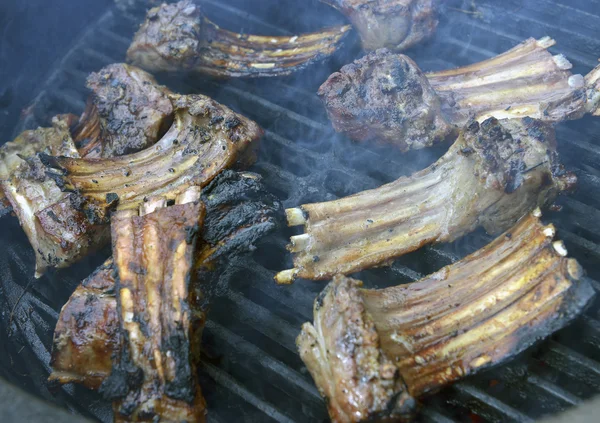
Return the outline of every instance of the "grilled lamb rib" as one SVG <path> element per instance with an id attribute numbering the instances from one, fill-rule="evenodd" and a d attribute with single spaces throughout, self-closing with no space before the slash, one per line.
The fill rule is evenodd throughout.
<path id="1" fill-rule="evenodd" d="M 8 205 L 15 211 L 36 253 L 36 276 L 40 276 L 48 267 L 65 267 L 107 242 L 109 237 L 108 227 L 89 219 L 81 208 L 81 199 L 76 195 L 66 194 L 60 190 L 52 179 L 48 178 L 36 154 L 41 153 L 74 157 L 94 157 L 121 154 L 126 151 L 155 143 L 163 126 L 171 122 L 172 107 L 167 88 L 158 86 L 153 78 L 144 71 L 128 65 L 114 64 L 89 77 L 88 85 L 93 91 L 86 110 L 77 123 L 74 115 L 62 115 L 54 118 L 53 127 L 24 132 L 12 142 L 0 147 L 0 177 L 5 204 L 3 210 Z"/>
<path id="2" fill-rule="evenodd" d="M 396 51 L 404 50 L 430 37 L 438 26 L 437 11 L 440 0 L 321 0 L 322 2 L 332 6 L 339 10 L 349 18 L 355 29 L 359 32 L 364 50 L 375 50 L 381 48 L 386 48 Z"/>
<path id="3" fill-rule="evenodd" d="M 173 4 L 164 4 L 149 10 L 145 21 L 137 33 L 127 53 L 127 61 L 150 71 L 192 71 L 219 77 L 255 77 L 288 75 L 330 55 L 338 49 L 350 26 L 335 27 L 316 33 L 292 36 L 264 36 L 239 34 L 224 30 L 203 16 L 200 6 L 186 0 Z"/>
<path id="4" fill-rule="evenodd" d="M 173 124 L 167 133 L 153 146 L 134 154 L 104 159 L 77 159 L 66 157 L 52 157 L 48 155 L 39 155 L 46 165 L 60 172 L 51 174 L 64 191 L 74 191 L 85 199 L 83 207 L 89 215 L 100 221 L 105 221 L 111 209 L 118 205 L 119 209 L 137 209 L 149 196 L 163 196 L 171 200 L 190 186 L 204 186 L 223 170 L 250 159 L 257 140 L 262 136 L 262 131 L 256 123 L 203 95 L 170 95 L 175 111 Z"/>
<path id="5" fill-rule="evenodd" d="M 204 314 L 192 307 L 195 301 L 191 279 L 196 246 L 196 235 L 203 222 L 205 208 L 200 201 L 200 187 L 190 187 L 178 196 L 173 206 L 167 207 L 167 199 L 163 197 L 152 197 L 137 210 L 129 209 L 116 212 L 111 220 L 114 265 L 116 270 L 115 285 L 117 300 L 118 328 L 117 347 L 110 376 L 103 381 L 99 391 L 112 400 L 117 422 L 163 421 L 178 421 L 197 422 L 204 421 L 205 405 L 197 379 L 194 361 L 198 356 L 193 340 L 198 338 L 204 324 Z"/>
<path id="6" fill-rule="evenodd" d="M 371 139 L 395 144 L 403 151 L 431 146 L 452 133 L 454 126 L 461 127 L 474 117 L 480 122 L 490 117 L 501 119 L 529 117 L 553 122 L 578 118 L 597 107 L 598 93 L 589 75 L 587 83 L 581 75 L 573 75 L 569 70 L 572 66 L 563 55 L 552 56 L 546 49 L 556 42 L 546 37 L 539 40 L 529 39 L 503 54 L 479 63 L 452 70 L 424 74 L 410 58 L 384 50 L 373 52 L 336 72 L 321 86 L 318 93 L 325 105 L 335 131 L 346 133 L 352 139 L 361 141 Z"/>
<path id="7" fill-rule="evenodd" d="M 305 323 L 297 342 L 300 354 L 322 395 L 326 398 L 331 418 L 335 422 L 356 422 L 378 420 L 408 421 L 415 410 L 415 398 L 431 393 L 448 384 L 486 368 L 508 360 L 565 325 L 581 312 L 594 295 L 593 287 L 582 277 L 583 272 L 576 260 L 566 258 L 566 250 L 561 241 L 553 241 L 555 231 L 552 225 L 544 226 L 539 222 L 539 211 L 522 219 L 516 226 L 479 251 L 417 282 L 384 289 L 360 289 L 362 282 L 337 275 L 314 302 L 314 324 Z"/>
<path id="8" fill-rule="evenodd" d="M 77 207 L 78 200 L 76 196 L 61 191 L 52 179 L 47 176 L 43 165 L 35 154 L 39 152 L 70 157 L 79 157 L 68 128 L 75 118 L 68 115 L 54 117 L 52 128 L 41 128 L 24 132 L 13 141 L 0 147 L 0 185 L 18 218 L 35 252 L 36 262 L 36 277 L 41 276 L 48 267 L 66 267 L 108 241 L 109 233 L 106 227 L 89 220 L 85 213 Z"/>
<path id="9" fill-rule="evenodd" d="M 431 243 L 450 242 L 480 226 L 491 232 L 497 233 L 507 228 L 535 207 L 548 204 L 561 192 L 572 187 L 576 181 L 575 175 L 566 172 L 558 162 L 553 125 L 530 118 L 499 120 L 491 118 L 481 123 L 472 120 L 446 154 L 431 166 L 408 177 L 404 177 L 378 188 L 333 201 L 305 205 L 286 210 L 289 226 L 304 225 L 305 234 L 292 236 L 289 250 L 295 253 L 294 262 L 295 268 L 281 272 L 275 276 L 278 283 L 290 283 L 297 277 L 308 279 L 328 279 L 339 273 L 348 274 L 381 264 Z"/>
<path id="10" fill-rule="evenodd" d="M 247 172 L 243 173 L 225 170 L 203 190 L 201 198 L 206 207 L 205 223 L 200 233 L 202 239 L 195 257 L 194 272 L 203 283 L 197 289 L 197 297 L 203 300 L 194 305 L 205 313 L 212 296 L 218 289 L 222 269 L 237 256 L 253 251 L 256 242 L 276 227 L 282 207 L 275 197 L 266 192 L 259 175 Z M 53 370 L 49 380 L 61 383 L 79 383 L 96 390 L 111 371 L 111 356 L 116 349 L 118 326 L 112 258 L 103 264 L 77 288 L 61 311 L 54 334 L 51 365 Z"/>
<path id="11" fill-rule="evenodd" d="M 158 85 L 157 81 L 148 73 L 134 66 L 123 64 L 112 64 L 89 76 L 87 80 L 87 87 L 93 91 L 89 99 L 86 108 L 73 132 L 73 137 L 81 157 L 91 158 L 120 156 L 141 150 L 154 144 L 170 126 L 172 119 L 173 107 L 168 96 L 171 92 L 168 88 Z"/>

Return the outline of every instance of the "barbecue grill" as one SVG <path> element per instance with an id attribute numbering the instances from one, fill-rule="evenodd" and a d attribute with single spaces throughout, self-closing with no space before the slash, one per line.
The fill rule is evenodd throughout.
<path id="1" fill-rule="evenodd" d="M 297 353 L 294 341 L 303 322 L 311 320 L 314 297 L 326 286 L 321 282 L 298 281 L 291 286 L 277 286 L 272 279 L 276 271 L 291 267 L 291 258 L 284 248 L 294 230 L 282 227 L 262 242 L 252 256 L 233 259 L 218 280 L 204 335 L 200 382 L 208 404 L 208 422 L 261 421 L 299 422 L 328 420 L 325 405 Z M 254 171 L 261 173 L 268 188 L 281 199 L 285 207 L 333 199 L 377 186 L 426 167 L 443 153 L 447 146 L 401 155 L 391 147 L 353 143 L 333 131 L 315 91 L 328 75 L 361 55 L 357 38 L 353 33 L 334 57 L 287 78 L 218 81 L 194 76 L 176 77 L 158 74 L 158 81 L 181 93 L 203 93 L 258 122 L 266 131 Z M 435 422 L 531 421 L 578 406 L 600 392 L 600 299 L 596 299 L 586 313 L 560 332 L 506 364 L 458 383 L 425 400 L 419 419 Z M 98 394 L 77 386 L 51 386 L 48 381 L 51 342 L 58 313 L 77 285 L 110 254 L 108 250 L 88 258 L 69 269 L 51 273 L 38 280 L 33 279 L 34 255 L 16 219 L 5 217 L 0 220 L 0 340 L 0 377 L 29 393 L 85 417 L 105 422 L 112 421 L 111 405 Z M 600 55 L 600 0 L 447 0 L 434 39 L 407 52 L 425 72 L 473 63 L 501 53 L 527 38 L 549 35 L 558 41 L 552 52 L 564 54 L 574 64 L 574 73 L 586 73 L 595 66 Z M 55 63 L 27 112 L 16 125 L 5 125 L 1 140 L 8 141 L 23 130 L 48 125 L 50 118 L 57 113 L 82 113 L 88 93 L 85 88 L 86 75 L 111 63 L 124 61 L 126 50 L 144 12 L 125 12 L 109 7 L 84 29 L 66 55 Z M 575 194 L 558 200 L 559 211 L 547 212 L 544 219 L 555 224 L 571 255 L 579 260 L 596 290 L 600 291 L 600 119 L 588 117 L 558 125 L 559 152 L 566 167 L 577 174 L 580 186 Z M 206 14 L 223 27 L 239 31 L 278 35 L 305 32 L 344 22 L 342 15 L 316 1 L 295 2 L 287 0 L 201 0 Z M 396 260 L 392 266 L 360 272 L 358 276 L 369 287 L 383 287 L 413 281 L 459 259 L 488 243 L 492 238 L 480 230 L 451 244 L 425 248 Z M 0 399 L 0 407 L 18 404 L 24 393 L 14 392 L 0 380 L 0 387 L 10 393 Z M 47 404 L 33 404 L 43 412 Z"/>

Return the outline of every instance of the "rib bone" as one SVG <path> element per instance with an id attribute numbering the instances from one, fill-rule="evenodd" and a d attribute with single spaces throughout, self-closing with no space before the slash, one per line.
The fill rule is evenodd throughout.
<path id="1" fill-rule="evenodd" d="M 180 421 L 197 422 L 204 421 L 205 405 L 196 376 L 195 366 L 192 360 L 195 344 L 204 322 L 204 316 L 195 314 L 192 307 L 194 300 L 190 283 L 195 247 L 195 235 L 204 218 L 204 207 L 199 201 L 200 194 L 194 187 L 191 193 L 182 193 L 177 205 L 165 208 L 166 198 L 149 199 L 153 207 L 140 209 L 143 215 L 132 209 L 117 211 L 111 219 L 114 263 L 118 276 L 115 281 L 119 327 L 118 345 L 110 376 L 103 381 L 100 389 L 105 396 L 114 401 L 115 422 L 148 421 L 155 417 L 165 421 Z"/>
<path id="2" fill-rule="evenodd" d="M 565 325 L 582 311 L 594 295 L 592 287 L 582 276 L 582 271 L 576 260 L 565 257 L 554 249 L 552 239 L 545 234 L 545 228 L 534 215 L 525 217 L 507 233 L 499 237 L 487 246 L 462 260 L 416 282 L 383 289 L 361 289 L 361 282 L 337 275 L 314 302 L 314 324 L 305 323 L 297 342 L 301 357 L 322 394 L 326 397 L 330 415 L 334 422 L 351 422 L 366 421 L 370 418 L 408 418 L 415 404 L 410 398 L 418 398 L 464 377 L 508 360 Z"/>
<path id="3" fill-rule="evenodd" d="M 104 159 L 76 159 L 65 157 L 42 156 L 43 161 L 50 167 L 58 168 L 62 173 L 51 175 L 64 190 L 75 191 L 86 199 L 86 209 L 102 221 L 106 220 L 108 211 L 118 203 L 118 209 L 136 209 L 149 196 L 161 196 L 171 200 L 191 186 L 204 186 L 223 170 L 236 164 L 254 147 L 253 143 L 262 136 L 262 130 L 252 121 L 236 113 L 205 96 L 199 95 L 182 96 L 171 95 L 176 114 L 174 123 L 160 141 L 146 149 L 134 154 Z"/>
<path id="4" fill-rule="evenodd" d="M 530 38 L 508 51 L 493 58 L 472 65 L 450 70 L 426 74 L 431 85 L 442 100 L 444 114 L 451 123 L 461 126 L 474 115 L 481 121 L 493 116 L 499 119 L 529 117 L 551 121 L 560 121 L 568 119 L 578 119 L 585 113 L 586 93 L 584 80 L 581 75 L 573 75 L 570 71 L 572 66 L 564 56 L 553 56 L 546 50 L 555 44 L 554 40 L 548 37 L 537 40 Z"/>
<path id="5" fill-rule="evenodd" d="M 570 72 L 571 65 L 564 56 L 553 56 L 546 50 L 556 42 L 546 37 L 539 40 L 529 39 L 510 50 L 493 58 L 471 65 L 455 69 L 424 74 L 410 58 L 384 50 L 371 53 L 331 75 L 318 92 L 324 103 L 335 130 L 346 134 L 353 140 L 376 140 L 395 144 L 403 151 L 428 147 L 445 140 L 456 126 L 461 127 L 473 118 L 481 122 L 491 117 L 499 119 L 528 117 L 552 122 L 580 118 L 587 112 L 596 112 L 600 96 L 597 89 L 598 70 L 593 71 L 586 79 Z"/>
<path id="6" fill-rule="evenodd" d="M 526 118 L 500 121 L 490 119 L 481 124 L 474 122 L 465 128 L 455 143 L 444 156 L 429 168 L 376 189 L 363 192 L 334 201 L 304 205 L 286 213 L 291 216 L 290 225 L 299 224 L 298 215 L 306 216 L 304 227 L 305 234 L 293 238 L 290 250 L 296 253 L 294 259 L 295 268 L 278 274 L 275 279 L 281 283 L 290 283 L 294 277 L 310 279 L 327 279 L 339 273 L 348 274 L 383 263 L 431 243 L 449 242 L 481 226 L 490 232 L 500 232 L 537 206 L 542 206 L 553 200 L 558 193 L 574 186 L 575 176 L 568 173 L 558 164 L 553 126 L 535 120 Z"/>
<path id="7" fill-rule="evenodd" d="M 203 228 L 201 245 L 195 256 L 194 275 L 203 282 L 195 291 L 195 296 L 202 301 L 196 301 L 194 311 L 205 312 L 208 306 L 210 288 L 218 284 L 222 267 L 237 256 L 254 250 L 256 241 L 276 227 L 276 217 L 280 212 L 281 205 L 273 196 L 267 193 L 257 174 L 225 170 L 203 190 L 202 200 L 207 210 Z M 96 390 L 111 371 L 111 355 L 115 352 L 119 337 L 113 263 L 110 259 L 79 286 L 62 309 L 55 329 L 51 365 L 53 369 L 50 380 L 62 383 L 76 382 Z M 191 187 L 177 198 L 176 204 L 193 202 L 199 187 Z M 149 203 L 155 204 L 164 200 L 159 197 L 156 202 L 152 199 L 142 205 L 142 210 Z M 194 338 L 195 344 L 201 340 Z"/>
<path id="8" fill-rule="evenodd" d="M 240 34 L 224 30 L 203 16 L 200 6 L 188 1 L 181 1 L 174 4 L 164 4 L 149 10 L 146 20 L 136 34 L 127 54 L 127 61 L 150 71 L 191 71 L 221 77 L 258 77 L 288 75 L 330 55 L 336 51 L 351 27 L 347 26 L 336 27 L 316 33 L 291 36 L 264 36 Z"/>

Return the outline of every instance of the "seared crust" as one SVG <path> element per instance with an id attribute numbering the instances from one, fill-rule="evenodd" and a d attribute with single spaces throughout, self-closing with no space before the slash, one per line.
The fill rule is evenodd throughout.
<path id="1" fill-rule="evenodd" d="M 436 30 L 438 23 L 437 14 L 439 6 L 439 0 L 320 0 L 338 9 L 348 17 L 360 35 L 363 47 L 367 51 L 382 48 L 387 48 L 394 51 L 402 51 L 430 37 Z"/>
<path id="2" fill-rule="evenodd" d="M 410 421 L 412 415 L 415 411 L 416 403 L 407 392 L 406 386 L 393 362 L 382 352 L 376 327 L 371 317 L 365 309 L 359 291 L 360 282 L 337 275 L 314 302 L 314 324 L 305 323 L 296 341 L 300 355 L 321 393 L 326 400 L 331 419 L 335 422 L 388 421 Z"/>
<path id="3" fill-rule="evenodd" d="M 61 311 L 54 333 L 52 360 L 50 364 L 54 370 L 48 379 L 62 384 L 74 382 L 82 384 L 89 388 L 95 389 L 99 388 L 102 382 L 110 373 L 112 365 L 111 357 L 119 344 L 118 331 L 119 327 L 115 295 L 114 266 L 111 258 L 101 266 L 77 288 Z"/>
<path id="4" fill-rule="evenodd" d="M 428 147 L 443 140 L 453 132 L 454 127 L 446 121 L 441 112 L 441 101 L 429 83 L 425 75 L 411 59 L 403 55 L 393 55 L 387 50 L 377 50 L 350 64 L 330 76 L 320 88 L 318 93 L 325 105 L 329 117 L 336 131 L 345 133 L 351 139 L 360 141 L 375 140 L 397 145 L 401 151 Z"/>
<path id="5" fill-rule="evenodd" d="M 204 314 L 194 312 L 191 282 L 197 232 L 203 223 L 204 207 L 199 201 L 201 189 L 194 187 L 181 194 L 173 206 L 165 207 L 167 199 L 160 197 L 153 197 L 139 209 L 140 216 L 133 209 L 116 212 L 111 221 L 113 253 L 117 277 L 115 283 L 119 324 L 118 346 L 110 376 L 102 382 L 100 391 L 113 402 L 116 422 L 154 421 L 158 418 L 165 421 L 204 422 L 205 404 L 198 384 L 193 357 L 195 340 L 204 323 Z"/>
<path id="6" fill-rule="evenodd" d="M 173 107 L 168 96 L 171 92 L 168 88 L 158 85 L 157 81 L 148 73 L 134 66 L 123 64 L 112 64 L 89 76 L 86 85 L 92 92 L 86 108 L 73 132 L 73 138 L 81 156 L 86 158 L 111 157 L 132 153 L 148 147 L 155 143 L 171 124 Z"/>

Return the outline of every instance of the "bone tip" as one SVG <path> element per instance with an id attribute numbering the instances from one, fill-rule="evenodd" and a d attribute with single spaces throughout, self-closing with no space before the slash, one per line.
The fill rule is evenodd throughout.
<path id="1" fill-rule="evenodd" d="M 567 270 L 568 274 L 572 280 L 580 280 L 584 275 L 584 271 L 583 269 L 576 259 L 572 258 L 570 258 L 567 262 Z"/>
<path id="2" fill-rule="evenodd" d="M 543 233 L 546 237 L 550 238 L 554 238 L 556 231 L 553 225 L 548 225 L 543 229 Z"/>
<path id="3" fill-rule="evenodd" d="M 548 35 L 537 40 L 536 42 L 539 47 L 546 49 L 556 44 L 556 41 L 550 37 Z"/>
<path id="4" fill-rule="evenodd" d="M 188 188 L 183 192 L 176 197 L 175 204 L 185 204 L 194 202 L 200 199 L 201 193 L 201 188 L 198 186 L 192 186 Z"/>
<path id="5" fill-rule="evenodd" d="M 566 257 L 568 253 L 567 249 L 562 240 L 557 240 L 559 241 L 556 241 L 552 244 L 555 251 L 562 257 Z"/>
<path id="6" fill-rule="evenodd" d="M 568 80 L 569 87 L 576 89 L 585 87 L 585 81 L 584 77 L 580 74 L 576 74 L 569 77 Z"/>
<path id="7" fill-rule="evenodd" d="M 250 66 L 257 69 L 271 69 L 275 68 L 276 64 L 274 63 L 251 63 Z"/>
<path id="8" fill-rule="evenodd" d="M 275 275 L 275 279 L 278 284 L 290 284 L 294 282 L 298 273 L 298 269 L 290 269 L 279 272 Z"/>
<path id="9" fill-rule="evenodd" d="M 155 196 L 150 198 L 145 202 L 141 204 L 139 211 L 139 215 L 142 216 L 152 213 L 159 209 L 166 207 L 167 201 L 164 197 Z"/>
<path id="10" fill-rule="evenodd" d="M 532 213 L 533 216 L 537 218 L 541 218 L 542 217 L 542 213 L 540 208 L 538 207 L 536 207 Z"/>
<path id="11" fill-rule="evenodd" d="M 306 222 L 306 218 L 305 214 L 302 209 L 298 208 L 291 208 L 293 209 L 288 209 L 285 211 L 287 220 L 288 222 L 288 226 L 295 226 L 304 225 Z"/>
<path id="12" fill-rule="evenodd" d="M 558 68 L 562 70 L 567 70 L 572 68 L 572 64 L 563 54 L 553 55 L 553 60 Z"/>
<path id="13" fill-rule="evenodd" d="M 302 235 L 292 236 L 290 239 L 291 243 L 288 249 L 292 252 L 296 252 L 301 251 L 307 249 L 310 245 L 312 238 L 309 234 L 300 234 Z"/>

